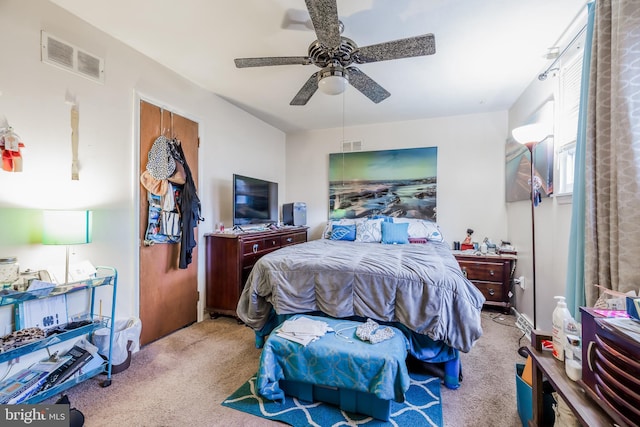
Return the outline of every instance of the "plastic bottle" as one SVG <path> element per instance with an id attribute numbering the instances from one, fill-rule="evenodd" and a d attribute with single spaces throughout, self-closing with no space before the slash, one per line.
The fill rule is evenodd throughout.
<path id="1" fill-rule="evenodd" d="M 553 351 L 553 355 L 557 360 L 564 361 L 564 342 L 565 344 L 564 328 L 565 320 L 570 320 L 572 317 L 566 305 L 565 297 L 561 296 L 555 296 L 554 298 L 558 300 L 556 307 L 553 312 L 552 317 L 552 331 Z"/>
<path id="2" fill-rule="evenodd" d="M 580 337 L 572 334 L 565 334 L 567 343 L 565 350 L 565 370 L 567 375 L 571 380 L 576 381 L 580 380 L 582 377 L 582 351 L 580 343 Z"/>
<path id="3" fill-rule="evenodd" d="M 582 377 L 582 360 L 581 335 L 581 326 L 575 319 L 571 318 L 564 321 L 565 351 L 565 370 L 568 377 L 574 381 L 579 381 Z"/>

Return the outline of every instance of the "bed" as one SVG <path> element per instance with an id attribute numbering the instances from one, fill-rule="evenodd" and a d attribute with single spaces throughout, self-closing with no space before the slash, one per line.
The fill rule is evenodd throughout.
<path id="1" fill-rule="evenodd" d="M 410 340 L 410 353 L 418 360 L 431 363 L 458 361 L 459 351 L 468 352 L 482 334 L 481 321 L 481 309 L 485 299 L 475 286 L 465 278 L 447 244 L 441 239 L 425 239 L 426 243 L 409 244 L 408 235 L 392 244 L 382 236 L 378 242 L 376 233 L 369 239 L 362 230 L 359 238 L 338 239 L 339 225 L 333 224 L 331 237 L 282 248 L 264 256 L 257 261 L 246 282 L 237 307 L 237 315 L 246 324 L 255 330 L 258 348 L 276 326 L 292 315 L 301 313 L 318 314 L 344 319 L 371 319 L 398 327 Z M 450 381 L 448 388 L 457 388 L 457 384 Z M 379 221 L 384 232 L 384 221 Z"/>

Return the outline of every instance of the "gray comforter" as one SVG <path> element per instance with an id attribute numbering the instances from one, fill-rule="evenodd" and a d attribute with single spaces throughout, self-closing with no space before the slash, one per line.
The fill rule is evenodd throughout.
<path id="1" fill-rule="evenodd" d="M 321 239 L 282 248 L 259 259 L 248 278 L 237 307 L 237 314 L 242 321 L 257 331 L 264 326 L 272 306 L 278 315 L 319 311 L 336 318 L 359 316 L 387 322 L 400 322 L 412 330 L 467 353 L 482 333 L 480 312 L 485 299 L 479 290 L 464 277 L 454 257 L 445 243 L 439 243 L 390 245 Z"/>

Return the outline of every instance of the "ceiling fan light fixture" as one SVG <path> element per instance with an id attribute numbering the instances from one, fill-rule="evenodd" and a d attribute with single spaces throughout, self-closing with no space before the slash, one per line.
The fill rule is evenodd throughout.
<path id="1" fill-rule="evenodd" d="M 324 93 L 330 95 L 337 95 L 342 93 L 346 90 L 348 83 L 348 77 L 343 67 L 339 66 L 331 66 L 323 69 L 318 76 L 318 89 Z"/>

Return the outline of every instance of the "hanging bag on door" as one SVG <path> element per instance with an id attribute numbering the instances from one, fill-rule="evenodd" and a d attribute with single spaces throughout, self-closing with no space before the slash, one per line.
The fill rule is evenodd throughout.
<path id="1" fill-rule="evenodd" d="M 175 161 L 170 148 L 170 140 L 164 136 L 160 135 L 154 142 L 148 154 L 148 160 L 146 168 L 153 177 L 159 180 L 165 180 L 174 175 L 176 168 Z"/>

